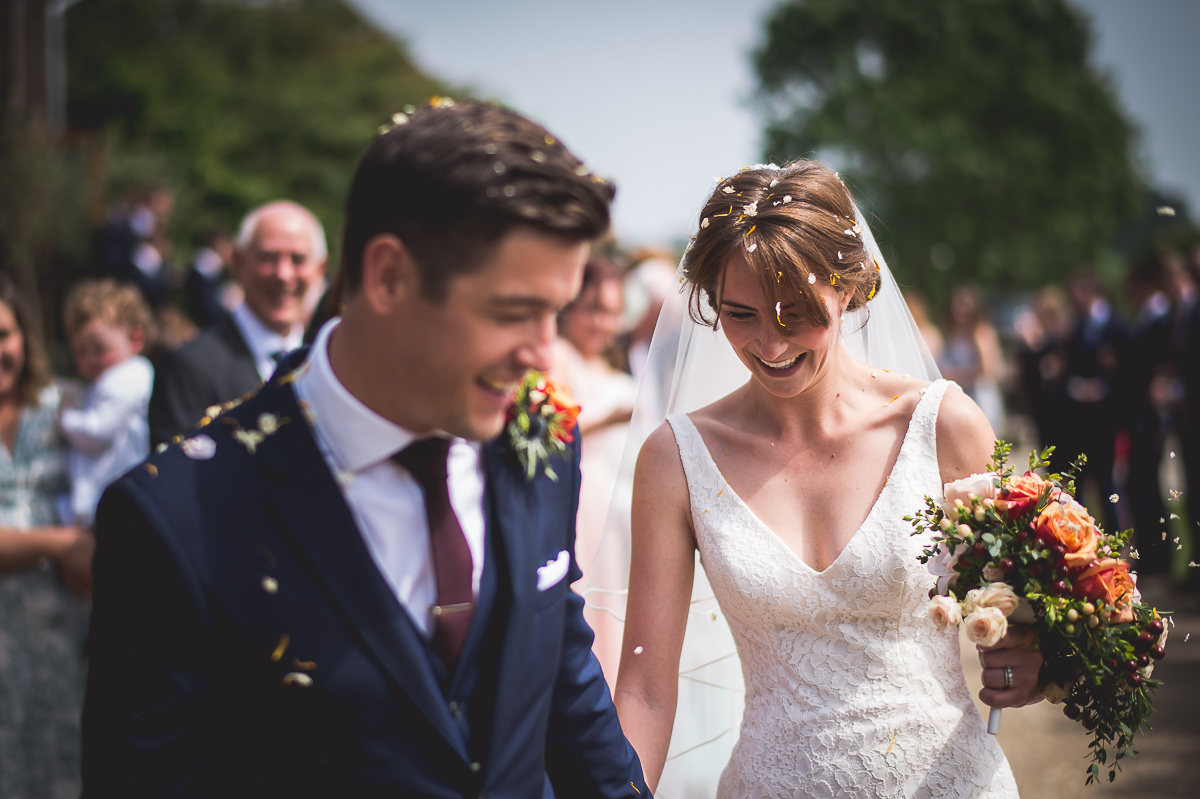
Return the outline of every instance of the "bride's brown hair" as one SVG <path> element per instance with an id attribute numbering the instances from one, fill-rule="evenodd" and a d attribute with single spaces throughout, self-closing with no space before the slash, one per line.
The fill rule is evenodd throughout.
<path id="1" fill-rule="evenodd" d="M 717 328 L 723 271 L 731 256 L 741 251 L 767 296 L 785 304 L 795 303 L 794 313 L 811 323 L 826 326 L 831 322 L 826 306 L 814 287 L 820 281 L 850 295 L 848 310 L 856 310 L 873 297 L 880 287 L 879 268 L 865 248 L 850 194 L 840 177 L 818 162 L 801 160 L 782 167 L 751 167 L 719 182 L 702 209 L 698 231 L 682 261 L 690 285 L 689 312 L 697 323 Z M 709 318 L 705 307 L 715 315 Z"/>

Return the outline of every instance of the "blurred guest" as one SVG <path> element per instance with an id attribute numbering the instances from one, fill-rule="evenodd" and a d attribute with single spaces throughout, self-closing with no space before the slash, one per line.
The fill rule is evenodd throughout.
<path id="1" fill-rule="evenodd" d="M 581 438 L 581 487 L 577 519 L 576 558 L 583 573 L 582 586 L 594 579 L 593 570 L 607 567 L 593 560 L 603 535 L 628 535 L 628 499 L 632 485 L 618 485 L 618 474 L 636 393 L 636 382 L 627 374 L 614 368 L 606 358 L 616 337 L 623 307 L 621 274 L 612 262 L 594 256 L 585 266 L 580 293 L 562 312 L 559 319 L 559 337 L 555 348 L 552 378 L 569 386 L 573 399 L 581 406 L 578 421 Z M 593 648 L 612 686 L 620 654 L 621 629 L 599 626 Z M 625 513 L 618 510 L 610 515 L 610 507 L 623 507 L 621 502 L 614 503 L 614 495 L 623 498 Z"/>
<path id="2" fill-rule="evenodd" d="M 1003 435 L 1004 410 L 999 385 L 1003 357 L 996 329 L 989 320 L 978 291 L 973 287 L 965 285 L 957 288 L 952 294 L 949 318 L 942 354 L 938 364 L 943 376 L 956 382 L 984 412 L 996 433 Z"/>
<path id="3" fill-rule="evenodd" d="M 940 330 L 929 314 L 928 307 L 924 295 L 914 290 L 904 290 L 903 295 L 908 308 L 930 352 L 934 359 L 940 361 L 942 357 L 944 348 L 944 340 Z"/>
<path id="4" fill-rule="evenodd" d="M 1134 311 L 1127 344 L 1129 354 L 1121 360 L 1118 385 L 1122 406 L 1121 418 L 1129 433 L 1129 462 L 1124 489 L 1132 515 L 1134 542 L 1139 554 L 1138 572 L 1141 577 L 1169 572 L 1171 544 L 1167 540 L 1166 510 L 1158 471 L 1165 453 L 1165 441 L 1169 428 L 1169 389 L 1174 363 L 1171 341 L 1173 329 L 1173 312 L 1168 284 L 1171 279 L 1169 260 L 1175 256 L 1167 251 L 1157 250 L 1142 257 L 1134 264 L 1125 281 L 1126 295 Z"/>
<path id="5" fill-rule="evenodd" d="M 70 512 L 63 516 L 86 528 L 92 525 L 100 495 L 111 482 L 145 458 L 149 449 L 147 411 L 153 380 L 153 367 L 141 354 L 152 335 L 152 320 L 148 309 L 135 288 L 108 280 L 80 282 L 68 295 L 64 309 L 64 319 L 78 375 L 88 386 L 76 407 L 64 401 L 59 418 L 60 427 L 70 446 L 69 467 L 72 490 Z"/>
<path id="6" fill-rule="evenodd" d="M 164 357 L 158 365 L 149 410 L 150 442 L 154 446 L 190 430 L 209 408 L 238 398 L 270 377 L 281 355 L 301 345 L 311 286 L 324 277 L 327 251 L 323 228 L 312 212 L 291 201 L 275 201 L 249 212 L 240 226 L 233 254 L 233 273 L 244 294 L 244 303 L 208 330 Z"/>
<path id="7" fill-rule="evenodd" d="M 1086 504 L 1093 509 L 1101 507 L 1107 530 L 1123 529 L 1115 506 L 1108 498 L 1118 494 L 1114 473 L 1117 444 L 1119 400 L 1116 391 L 1121 355 L 1128 339 L 1127 330 L 1109 302 L 1095 273 L 1087 269 L 1074 273 L 1068 280 L 1067 291 L 1073 318 L 1065 346 L 1064 399 L 1064 424 L 1056 442 L 1069 462 L 1080 454 L 1086 454 L 1087 461 L 1078 478 L 1080 492 L 1091 490 L 1096 493 Z"/>
<path id="8" fill-rule="evenodd" d="M 141 292 L 147 303 L 156 310 L 165 305 L 171 284 L 169 268 L 166 261 L 168 254 L 166 229 L 173 204 L 173 193 L 166 186 L 151 186 L 132 190 L 125 202 L 114 208 L 97 238 L 97 276 L 103 278 L 111 278 L 119 282 L 135 285 Z"/>
<path id="9" fill-rule="evenodd" d="M 1064 424 L 1064 383 L 1066 364 L 1065 343 L 1069 323 L 1065 299 L 1057 286 L 1047 286 L 1038 291 L 1032 300 L 1030 308 L 1013 321 L 1018 340 L 1018 350 L 1015 357 L 1020 388 L 1019 395 L 1024 398 L 1026 411 L 1034 424 L 1039 447 L 1058 444 Z M 1074 456 L 1056 448 L 1052 461 L 1054 469 L 1064 468 Z"/>
<path id="10" fill-rule="evenodd" d="M 200 330 L 210 328 L 242 302 L 241 290 L 228 274 L 233 254 L 233 241 L 225 231 L 215 230 L 205 235 L 203 244 L 193 255 L 184 280 L 184 294 L 187 313 Z"/>
<path id="11" fill-rule="evenodd" d="M 78 526 L 59 526 L 55 508 L 69 491 L 66 449 L 56 430 L 59 391 L 51 381 L 38 332 L 27 301 L 7 275 L 0 272 L 0 795 L 7 799 L 39 799 L 80 794 L 80 722 L 85 672 L 82 649 L 86 632 L 91 579 L 92 535 Z"/>

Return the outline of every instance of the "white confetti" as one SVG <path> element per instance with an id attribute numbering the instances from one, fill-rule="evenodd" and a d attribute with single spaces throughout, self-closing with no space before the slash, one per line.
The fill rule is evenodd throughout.
<path id="1" fill-rule="evenodd" d="M 751 243 L 747 248 L 747 252 L 750 253 L 754 252 L 757 248 L 757 243 Z"/>
<path id="2" fill-rule="evenodd" d="M 1110 503 L 1115 504 L 1119 501 L 1119 495 L 1115 493 L 1110 495 L 1109 499 Z"/>
<path id="3" fill-rule="evenodd" d="M 734 189 L 730 186 L 725 186 L 722 190 L 725 194 L 733 193 Z"/>
<path id="4" fill-rule="evenodd" d="M 278 590 L 278 582 L 272 577 L 268 576 L 264 576 L 261 581 L 261 585 L 264 591 L 269 594 L 275 594 Z"/>
<path id="5" fill-rule="evenodd" d="M 704 229 L 708 227 L 710 223 L 710 219 L 706 217 L 702 219 L 701 224 L 701 228 Z"/>
<path id="6" fill-rule="evenodd" d="M 816 277 L 814 273 L 809 273 L 808 278 L 808 283 L 811 284 L 815 284 L 816 282 Z"/>
<path id="7" fill-rule="evenodd" d="M 215 456 L 216 445 L 215 441 L 210 437 L 206 435 L 199 435 L 192 438 L 183 440 L 180 445 L 183 452 L 188 458 L 196 460 L 207 460 Z"/>
<path id="8" fill-rule="evenodd" d="M 643 650 L 644 651 L 643 647 L 639 645 L 640 646 L 636 646 L 633 650 L 633 654 L 638 655 L 642 654 Z"/>

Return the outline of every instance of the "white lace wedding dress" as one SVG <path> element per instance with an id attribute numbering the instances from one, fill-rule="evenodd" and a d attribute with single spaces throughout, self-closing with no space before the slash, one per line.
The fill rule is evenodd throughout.
<path id="1" fill-rule="evenodd" d="M 1016 785 L 1004 755 L 974 705 L 962 673 L 957 628 L 939 632 L 926 614 L 931 577 L 917 558 L 922 546 L 902 517 L 921 507 L 924 496 L 941 493 L 935 435 L 938 406 L 949 381 L 941 380 L 926 389 L 915 410 L 896 463 L 865 522 L 828 569 L 816 573 L 763 524 L 724 481 L 692 421 L 683 413 L 669 416 L 687 478 L 700 560 L 734 636 L 745 680 L 745 702 L 740 737 L 717 788 L 720 799 L 761 799 L 845 797 L 1017 797 Z"/>

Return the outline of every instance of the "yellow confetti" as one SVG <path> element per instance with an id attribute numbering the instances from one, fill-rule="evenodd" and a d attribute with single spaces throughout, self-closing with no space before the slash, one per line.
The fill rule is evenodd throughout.
<path id="1" fill-rule="evenodd" d="M 283 633 L 276 647 L 271 656 L 271 662 L 278 662 L 282 657 L 290 642 L 290 637 L 287 633 Z"/>
<path id="2" fill-rule="evenodd" d="M 900 395 L 896 394 L 898 395 L 893 396 L 889 402 L 888 404 L 890 404 L 899 398 Z"/>
<path id="3" fill-rule="evenodd" d="M 719 217 L 726 217 L 732 214 L 733 209 L 733 205 L 731 204 L 728 211 L 723 214 L 713 214 L 714 218 Z"/>
<path id="4" fill-rule="evenodd" d="M 893 737 L 887 751 L 890 753 L 894 746 L 898 732 L 893 734 Z"/>
<path id="5" fill-rule="evenodd" d="M 726 483 L 716 497 L 720 498 L 724 491 L 728 486 L 728 483 Z"/>
<path id="6" fill-rule="evenodd" d="M 630 784 L 637 794 L 640 795 L 640 791 L 632 781 L 631 780 Z"/>
<path id="7" fill-rule="evenodd" d="M 312 661 L 301 661 L 293 657 L 292 663 L 294 668 L 304 671 L 312 671 L 317 669 L 317 664 Z"/>
<path id="8" fill-rule="evenodd" d="M 145 463 L 143 467 L 147 472 L 151 478 L 156 478 L 158 475 L 158 471 L 157 467 L 153 464 L 149 463 Z"/>

